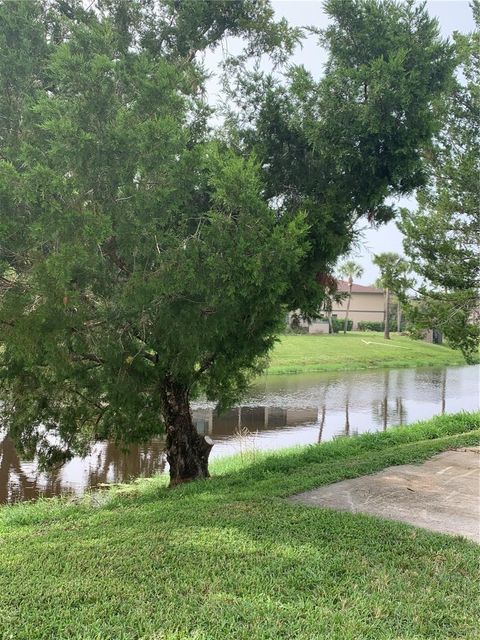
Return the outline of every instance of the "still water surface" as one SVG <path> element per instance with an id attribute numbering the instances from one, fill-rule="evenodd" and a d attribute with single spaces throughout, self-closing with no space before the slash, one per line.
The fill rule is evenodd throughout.
<path id="1" fill-rule="evenodd" d="M 358 371 L 353 372 L 317 373 L 264 377 L 253 386 L 243 404 L 222 415 L 217 415 L 213 407 L 205 403 L 195 403 L 193 413 L 198 432 L 210 435 L 215 443 L 210 459 L 251 449 L 265 450 L 326 441 L 339 436 L 382 430 L 440 414 L 479 409 L 479 366 L 440 368 Z M 60 470 L 46 474 L 38 471 L 35 462 L 20 460 L 11 439 L 0 434 L 0 503 L 26 500 L 69 492 L 77 494 L 103 483 L 126 482 L 140 476 L 147 477 L 165 470 L 162 439 L 158 438 L 145 445 L 131 447 L 127 454 L 110 442 L 96 443 L 87 458 L 74 458 Z"/>

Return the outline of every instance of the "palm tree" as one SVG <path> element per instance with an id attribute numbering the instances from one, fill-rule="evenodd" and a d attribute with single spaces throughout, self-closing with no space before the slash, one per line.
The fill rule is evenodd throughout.
<path id="1" fill-rule="evenodd" d="M 353 279 L 361 277 L 363 273 L 363 268 L 359 264 L 352 260 L 346 260 L 339 268 L 339 274 L 343 277 L 347 279 L 348 285 L 348 295 L 346 312 L 344 326 L 344 334 L 346 334 L 348 325 L 349 314 L 351 299 Z"/>
<path id="2" fill-rule="evenodd" d="M 405 259 L 396 253 L 386 252 L 374 256 L 373 262 L 379 269 L 381 274 L 378 282 L 384 289 L 384 300 L 385 304 L 384 311 L 384 339 L 390 339 L 389 326 L 390 292 L 392 291 L 397 295 L 398 305 L 400 307 L 401 300 L 405 300 L 407 289 L 411 286 L 412 282 L 408 277 L 410 270 L 410 266 Z M 399 323 L 400 315 L 397 310 L 397 327 L 400 331 Z"/>

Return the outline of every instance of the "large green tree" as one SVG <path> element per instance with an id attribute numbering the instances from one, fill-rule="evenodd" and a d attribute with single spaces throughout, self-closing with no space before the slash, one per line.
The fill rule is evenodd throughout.
<path id="1" fill-rule="evenodd" d="M 479 321 L 479 282 L 480 270 L 479 251 L 480 213 L 480 4 L 477 0 L 472 4 L 477 30 L 468 35 L 455 34 L 455 48 L 459 66 L 458 79 L 443 107 L 443 128 L 424 158 L 430 181 L 417 193 L 418 207 L 415 211 L 402 210 L 400 227 L 405 236 L 404 247 L 420 280 L 417 299 L 409 306 L 409 318 L 419 328 L 436 328 L 442 331 L 452 346 L 461 350 L 469 362 L 477 361 L 480 332 Z"/>
<path id="2" fill-rule="evenodd" d="M 351 242 L 354 222 L 362 216 L 384 220 L 392 213 L 383 203 L 388 194 L 408 192 L 422 181 L 419 153 L 434 129 L 431 104 L 440 97 L 451 71 L 450 52 L 424 10 L 389 2 L 339 0 L 326 3 L 333 22 L 323 39 L 331 54 L 325 78 L 317 84 L 301 69 L 292 71 L 285 87 L 262 83 L 253 139 L 240 125 L 219 137 L 209 130 L 202 53 L 228 34 L 241 35 L 247 44 L 243 57 L 268 52 L 281 62 L 298 35 L 283 23 L 275 24 L 268 2 L 192 0 L 99 0 L 86 10 L 80 2 L 36 0 L 21 3 L 0 1 L 0 113 L 0 146 L 1 378 L 4 423 L 22 450 L 50 462 L 86 451 L 93 439 L 110 438 L 125 444 L 166 431 L 166 448 L 172 484 L 208 475 L 209 440 L 197 434 L 190 414 L 190 400 L 201 393 L 227 407 L 263 365 L 288 308 L 317 309 L 322 297 L 329 267 Z M 239 93 L 239 100 L 248 112 L 253 94 Z"/>
<path id="3" fill-rule="evenodd" d="M 388 197 L 407 194 L 426 181 L 421 153 L 438 126 L 432 112 L 440 101 L 449 79 L 452 66 L 450 48 L 438 38 L 438 24 L 429 17 L 424 7 L 410 1 L 397 3 L 389 0 L 327 0 L 324 6 L 331 19 L 330 26 L 324 31 L 315 30 L 320 42 L 329 52 L 324 76 L 318 80 L 302 66 L 291 66 L 283 75 L 263 73 L 241 65 L 229 98 L 238 104 L 230 113 L 241 148 L 252 149 L 261 161 L 266 184 L 266 196 L 284 218 L 304 209 L 310 229 L 310 250 L 299 280 L 292 283 L 288 301 L 313 314 L 317 307 L 319 289 L 314 281 L 317 274 L 331 273 L 339 256 L 347 252 L 356 236 L 359 221 L 380 224 L 393 219 L 397 213 Z M 239 67 L 233 64 L 230 73 Z"/>

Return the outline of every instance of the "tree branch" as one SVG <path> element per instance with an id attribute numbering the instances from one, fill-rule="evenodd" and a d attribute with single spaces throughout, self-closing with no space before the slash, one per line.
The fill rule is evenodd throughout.
<path id="1" fill-rule="evenodd" d="M 202 361 L 199 368 L 195 373 L 194 377 L 194 381 L 197 381 L 203 373 L 207 371 L 212 365 L 216 359 L 217 355 L 216 353 L 213 353 Z"/>
<path id="2" fill-rule="evenodd" d="M 73 360 L 86 361 L 94 362 L 98 364 L 104 364 L 105 362 L 106 361 L 99 357 L 94 354 L 83 354 L 71 353 L 70 355 Z"/>
<path id="3" fill-rule="evenodd" d="M 117 251 L 116 236 L 111 236 L 101 245 L 101 249 L 114 265 L 118 267 L 119 270 L 126 274 L 130 274 L 130 270 L 127 263 L 124 258 L 118 255 Z"/>

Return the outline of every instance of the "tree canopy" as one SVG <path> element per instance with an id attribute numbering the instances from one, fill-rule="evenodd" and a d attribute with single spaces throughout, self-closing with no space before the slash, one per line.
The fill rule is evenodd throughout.
<path id="1" fill-rule="evenodd" d="M 318 83 L 301 68 L 290 68 L 283 81 L 265 76 L 253 87 L 251 73 L 235 86 L 241 114 L 257 109 L 248 127 L 241 118 L 231 118 L 222 134 L 210 129 L 201 54 L 228 34 L 244 36 L 245 46 L 238 69 L 248 56 L 268 52 L 281 62 L 299 36 L 284 23 L 276 23 L 268 2 L 98 0 L 86 10 L 80 2 L 36 0 L 22 2 L 0 1 L 0 237 L 2 349 L 0 375 L 4 422 L 22 450 L 51 462 L 85 451 L 94 439 L 109 438 L 127 444 L 165 431 L 172 483 L 208 475 L 209 441 L 195 433 L 188 402 L 201 392 L 224 407 L 232 403 L 263 365 L 288 308 L 318 309 L 330 267 L 351 242 L 355 223 L 362 215 L 382 222 L 393 213 L 383 202 L 388 195 L 407 192 L 422 183 L 421 150 L 436 129 L 432 106 L 449 82 L 452 66 L 450 47 L 439 39 L 437 27 L 422 8 L 375 0 L 328 0 L 331 27 L 321 36 L 330 56 L 325 77 Z"/>
<path id="2" fill-rule="evenodd" d="M 231 116 L 244 146 L 253 150 L 261 161 L 266 183 L 266 195 L 284 217 L 301 208 L 307 212 L 311 242 L 307 263 L 311 275 L 332 271 L 339 255 L 347 252 L 355 236 L 358 221 L 368 219 L 369 223 L 380 224 L 393 218 L 397 212 L 388 200 L 389 196 L 407 194 L 426 181 L 425 168 L 422 161 L 422 150 L 438 127 L 432 112 L 448 84 L 452 67 L 451 50 L 438 36 L 438 27 L 422 7 L 411 2 L 327 0 L 325 7 L 331 18 L 331 25 L 325 31 L 313 30 L 329 53 L 324 76 L 317 81 L 303 66 L 292 66 L 281 77 L 241 67 L 231 97 L 236 100 L 238 108 Z M 314 311 L 317 305 L 313 276 L 309 280 L 311 286 L 305 286 L 305 270 L 289 292 L 289 301 L 295 301 L 296 306 Z"/>
<path id="3" fill-rule="evenodd" d="M 479 177 L 480 173 L 480 34 L 480 5 L 478 0 L 472 4 L 477 30 L 469 35 L 455 34 L 455 48 L 459 68 L 456 81 L 442 109 L 442 128 L 424 158 L 429 177 L 428 183 L 417 192 L 418 207 L 416 211 L 402 210 L 400 227 L 405 236 L 404 245 L 405 251 L 420 279 L 418 297 L 410 307 L 409 316 L 418 328 L 436 328 L 442 331 L 452 346 L 462 350 L 468 362 L 478 359 L 478 348 L 480 333 L 478 312 L 480 298 L 478 289 L 480 270 L 478 239 L 480 219 Z"/>
<path id="4" fill-rule="evenodd" d="M 340 276 L 346 278 L 349 283 L 353 283 L 353 278 L 358 278 L 362 276 L 364 270 L 362 266 L 353 260 L 349 259 L 341 263 L 338 267 L 338 272 Z"/>
<path id="5" fill-rule="evenodd" d="M 393 252 L 383 252 L 385 253 L 376 254 L 373 259 L 373 263 L 378 266 L 380 272 L 380 276 L 377 281 L 378 286 L 388 289 L 404 302 L 406 301 L 406 297 L 409 287 L 413 285 L 413 280 L 409 275 L 411 268 L 407 260 L 398 254 Z"/>

